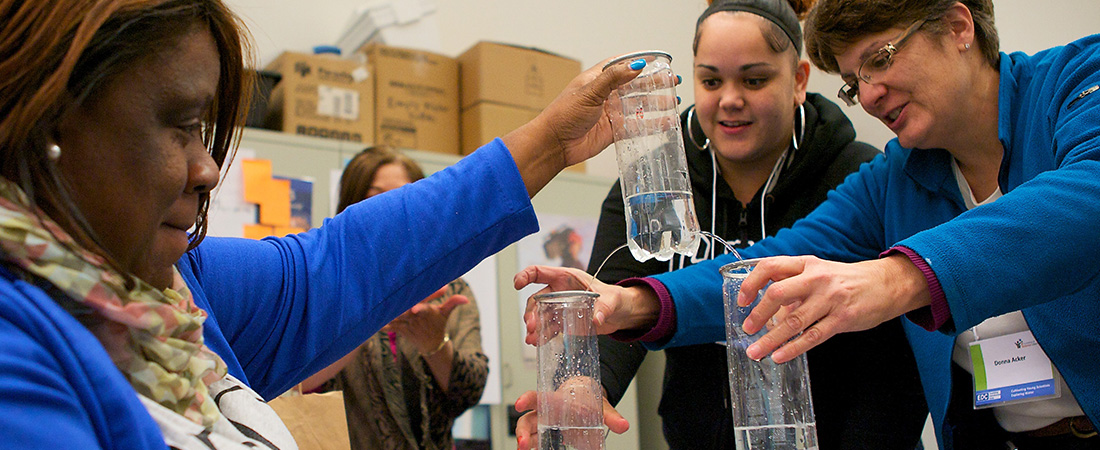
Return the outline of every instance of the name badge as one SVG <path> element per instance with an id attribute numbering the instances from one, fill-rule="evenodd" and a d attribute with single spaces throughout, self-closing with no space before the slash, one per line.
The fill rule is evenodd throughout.
<path id="1" fill-rule="evenodd" d="M 1060 397 L 1059 385 L 1055 382 L 1053 365 L 1030 331 L 1024 331 L 1007 335 L 971 342 L 970 347 L 970 355 L 974 372 L 974 408 L 978 409 L 1047 399 Z"/>

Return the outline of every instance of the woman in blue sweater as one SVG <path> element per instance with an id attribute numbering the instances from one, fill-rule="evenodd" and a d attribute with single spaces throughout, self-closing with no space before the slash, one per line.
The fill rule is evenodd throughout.
<path id="1" fill-rule="evenodd" d="M 1006 441 L 1019 448 L 1100 449 L 1095 425 L 1100 421 L 1100 361 L 1086 353 L 1100 347 L 1100 255 L 1096 219 L 1100 214 L 1100 99 L 1100 36 L 1092 36 L 1032 55 L 1000 53 L 991 0 L 948 1 L 821 0 L 810 13 L 806 25 L 807 50 L 813 63 L 847 80 L 839 95 L 882 121 L 896 134 L 883 155 L 846 180 L 807 218 L 742 252 L 744 258 L 800 254 L 763 260 L 743 285 L 738 301 L 746 306 L 769 280 L 774 282 L 743 326 L 753 333 L 785 304 L 789 314 L 747 353 L 785 362 L 840 332 L 866 329 L 902 314 L 942 449 L 1005 448 Z M 696 344 L 723 338 L 720 266 L 734 259 L 726 256 L 652 278 L 627 289 L 595 285 L 579 274 L 535 268 L 517 274 L 517 285 L 541 281 L 557 288 L 584 283 L 601 292 L 600 330 L 650 329 L 654 347 Z"/>
<path id="2" fill-rule="evenodd" d="M 531 122 L 431 177 L 357 204 L 308 233 L 261 240 L 204 238 L 210 193 L 229 159 L 244 111 L 248 49 L 241 24 L 220 0 L 0 0 L 0 281 L 0 448 L 200 449 L 294 448 L 293 438 L 262 399 L 270 399 L 354 349 L 385 324 L 486 257 L 538 228 L 530 199 L 562 168 L 590 157 L 612 143 L 601 106 L 614 87 L 636 76 L 644 62 L 626 63 L 601 72 L 598 66 L 578 76 L 561 97 Z"/>

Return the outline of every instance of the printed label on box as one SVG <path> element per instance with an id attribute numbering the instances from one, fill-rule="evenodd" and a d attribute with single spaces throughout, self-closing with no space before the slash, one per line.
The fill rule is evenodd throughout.
<path id="1" fill-rule="evenodd" d="M 354 90 L 346 89 L 324 85 L 318 85 L 317 115 L 331 117 L 349 120 L 357 120 L 359 116 L 359 93 Z"/>

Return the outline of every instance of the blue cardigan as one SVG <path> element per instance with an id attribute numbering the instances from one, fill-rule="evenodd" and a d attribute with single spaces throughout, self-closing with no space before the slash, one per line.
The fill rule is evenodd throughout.
<path id="1" fill-rule="evenodd" d="M 176 263 L 199 306 L 210 313 L 203 330 L 206 343 L 228 363 L 229 372 L 269 400 L 354 349 L 394 317 L 490 255 L 538 228 L 527 190 L 507 149 L 497 140 L 452 166 L 423 180 L 354 205 L 319 228 L 301 234 L 259 241 L 210 237 Z M 27 283 L 0 267 L 0 420 L 0 447 L 25 449 L 92 448 L 117 449 L 165 449 L 159 429 L 94 336 L 39 288 Z"/>
<path id="2" fill-rule="evenodd" d="M 988 318 L 1021 309 L 1031 329 L 1093 423 L 1100 423 L 1100 361 L 1090 353 L 1100 349 L 1100 158 L 1100 93 L 1092 93 L 1100 83 L 1100 34 L 1029 56 L 1021 53 L 1001 54 L 998 130 L 1005 152 L 998 181 L 1004 195 L 994 203 L 967 211 L 950 166 L 951 155 L 940 149 L 906 149 L 892 139 L 883 154 L 846 179 L 817 210 L 791 227 L 741 252 L 745 258 L 773 255 L 810 255 L 841 262 L 868 260 L 894 245 L 910 247 L 925 259 L 941 283 L 952 317 L 945 329 L 931 333 L 905 319 L 906 331 L 919 365 L 925 393 L 941 443 L 951 439 L 942 430 L 951 390 L 951 348 L 956 334 Z M 733 260 L 726 255 L 715 260 L 654 277 L 666 286 L 675 303 L 677 330 L 665 347 L 709 342 L 724 339 L 720 266 Z"/>

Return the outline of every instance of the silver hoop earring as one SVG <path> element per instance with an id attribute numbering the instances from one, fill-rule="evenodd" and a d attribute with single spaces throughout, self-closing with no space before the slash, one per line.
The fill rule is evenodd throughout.
<path id="1" fill-rule="evenodd" d="M 804 137 L 805 125 L 805 111 L 804 104 L 799 104 L 798 109 L 799 115 L 794 127 L 794 132 L 792 135 L 792 144 L 794 151 L 798 150 Z"/>
<path id="2" fill-rule="evenodd" d="M 694 116 L 695 106 L 694 108 L 694 104 L 688 111 L 686 123 L 688 136 L 692 143 L 697 145 L 692 126 L 692 120 Z M 709 147 L 710 141 L 709 136 L 700 148 L 701 151 L 707 151 Z"/>
<path id="3" fill-rule="evenodd" d="M 48 160 L 49 159 L 52 161 L 56 161 L 60 158 L 61 154 L 61 148 L 56 144 L 52 144 L 48 146 L 46 152 Z"/>

